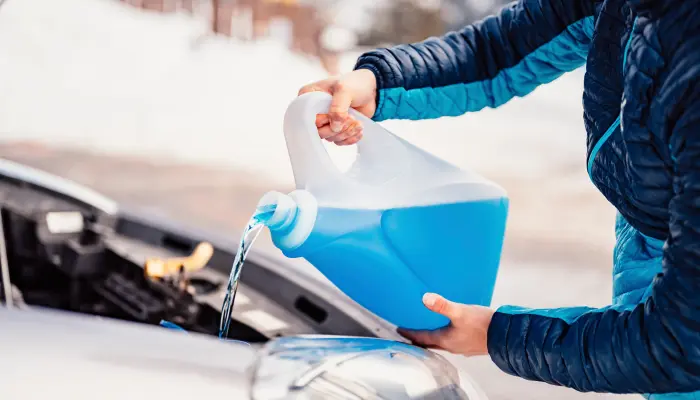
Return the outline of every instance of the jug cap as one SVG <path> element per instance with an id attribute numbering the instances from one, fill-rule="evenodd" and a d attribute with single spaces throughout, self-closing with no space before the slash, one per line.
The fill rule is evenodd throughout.
<path id="1" fill-rule="evenodd" d="M 258 204 L 258 210 L 262 209 L 275 207 L 275 211 L 271 217 L 263 222 L 274 234 L 272 236 L 274 244 L 283 251 L 291 251 L 297 248 L 303 244 L 311 233 L 315 223 L 318 210 L 317 202 L 314 196 L 306 190 L 297 190 L 287 195 L 279 192 L 273 191 L 266 193 L 261 199 Z"/>
<path id="2" fill-rule="evenodd" d="M 258 201 L 257 210 L 261 210 L 274 209 L 274 213 L 263 223 L 271 230 L 283 230 L 289 227 L 293 222 L 297 213 L 297 206 L 293 199 L 288 195 L 275 191 L 269 191 Z"/>

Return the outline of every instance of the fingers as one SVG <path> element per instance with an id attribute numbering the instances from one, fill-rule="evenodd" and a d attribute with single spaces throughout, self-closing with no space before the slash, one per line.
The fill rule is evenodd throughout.
<path id="1" fill-rule="evenodd" d="M 307 85 L 301 88 L 298 92 L 298 96 L 300 96 L 306 93 L 318 91 L 322 91 L 319 87 L 314 84 L 310 84 L 312 85 Z"/>
<path id="2" fill-rule="evenodd" d="M 352 94 L 350 90 L 346 89 L 342 83 L 336 82 L 331 89 L 333 97 L 330 104 L 329 114 L 331 130 L 336 133 L 341 133 L 348 118 L 348 111 L 352 102 Z"/>
<path id="3" fill-rule="evenodd" d="M 336 133 L 332 131 L 331 132 L 330 125 L 321 126 L 318 130 L 320 138 L 325 140 L 332 141 L 329 139 L 336 135 Z"/>
<path id="4" fill-rule="evenodd" d="M 361 129 L 337 134 L 331 130 L 329 125 L 326 125 L 318 129 L 319 134 L 320 138 L 336 144 L 340 146 L 351 145 L 355 144 L 362 138 L 363 134 Z"/>
<path id="5" fill-rule="evenodd" d="M 350 117 L 346 120 L 340 133 L 334 132 L 331 128 L 328 115 L 321 114 L 316 117 L 316 125 L 318 128 L 319 135 L 321 138 L 340 146 L 352 145 L 357 143 L 363 137 L 363 128 L 360 122 Z"/>
<path id="6" fill-rule="evenodd" d="M 321 81 L 315 82 L 304 86 L 298 91 L 298 95 L 300 96 L 306 93 L 319 91 L 324 92 L 331 93 L 331 88 L 333 84 L 333 80 L 326 79 Z"/>
<path id="7" fill-rule="evenodd" d="M 356 120 L 349 118 L 343 125 L 341 132 L 330 138 L 328 140 L 338 144 L 352 138 L 356 137 L 362 133 L 362 127 L 360 122 Z M 332 125 L 331 128 L 332 131 Z"/>
<path id="8" fill-rule="evenodd" d="M 362 124 L 349 116 L 349 112 L 352 102 L 352 94 L 351 90 L 347 89 L 343 83 L 335 79 L 328 79 L 304 86 L 299 91 L 299 95 L 311 92 L 320 91 L 329 93 L 333 96 L 328 114 L 317 114 L 315 123 L 321 138 L 340 146 L 352 145 L 357 143 L 362 137 Z"/>
<path id="9" fill-rule="evenodd" d="M 400 335 L 411 341 L 413 344 L 425 347 L 441 348 L 441 337 L 444 333 L 440 330 L 432 331 L 419 330 L 415 330 L 400 328 L 396 330 Z"/>
<path id="10" fill-rule="evenodd" d="M 359 134 L 347 139 L 340 142 L 335 143 L 340 146 L 353 145 L 360 141 L 362 137 L 362 135 L 361 133 Z"/>
<path id="11" fill-rule="evenodd" d="M 423 302 L 426 307 L 432 311 L 440 314 L 448 318 L 452 321 L 458 320 L 460 318 L 462 311 L 462 305 L 450 301 L 441 296 L 434 293 L 426 293 L 423 297 Z"/>
<path id="12" fill-rule="evenodd" d="M 316 117 L 316 124 L 317 128 L 320 128 L 324 126 L 325 125 L 329 124 L 329 118 L 327 114 L 318 114 Z"/>

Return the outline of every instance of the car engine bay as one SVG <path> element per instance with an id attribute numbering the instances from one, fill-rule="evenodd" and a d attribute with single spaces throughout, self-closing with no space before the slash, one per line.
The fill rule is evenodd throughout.
<path id="1" fill-rule="evenodd" d="M 487 399 L 468 374 L 437 353 L 405 343 L 392 325 L 371 313 L 292 260 L 251 250 L 242 273 L 226 345 L 222 346 L 204 336 L 218 337 L 221 308 L 236 247 L 235 240 L 132 210 L 82 186 L 0 158 L 0 319 L 9 329 L 0 330 L 0 352 L 18 367 L 14 376 L 41 376 L 44 383 L 56 378 L 55 365 L 74 372 L 53 387 L 58 397 L 91 398 L 107 384 L 131 398 L 151 398 L 153 390 L 161 391 L 163 382 L 173 389 L 171 398 L 189 398 L 183 388 L 255 399 L 307 398 L 402 398 Z M 17 399 L 44 392 L 43 385 L 13 385 Z M 167 334 L 163 330 L 169 326 L 204 335 Z M 221 386 L 202 379 L 202 371 L 227 383 Z M 130 385 L 112 385 L 112 381 L 129 380 Z"/>
<path id="2" fill-rule="evenodd" d="M 154 325 L 165 321 L 176 324 L 188 331 L 217 335 L 227 277 L 234 255 L 233 247 L 212 244 L 207 234 L 165 221 L 153 221 L 135 213 L 105 211 L 72 195 L 70 190 L 58 190 L 9 174 L 0 174 L 0 208 L 9 279 L 5 278 L 0 286 L 0 299 L 5 299 L 5 290 L 12 293 L 5 303 L 14 307 L 42 307 Z M 395 334 L 389 325 L 347 298 L 334 288 L 289 268 L 280 260 L 251 253 L 242 276 L 228 338 L 260 344 L 274 337 L 315 333 L 395 338 Z"/>

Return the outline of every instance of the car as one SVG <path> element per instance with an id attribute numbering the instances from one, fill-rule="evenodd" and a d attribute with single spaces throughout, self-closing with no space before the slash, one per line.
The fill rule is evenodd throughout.
<path id="1" fill-rule="evenodd" d="M 290 260 L 263 248 L 251 250 L 241 278 L 228 337 L 218 337 L 220 310 L 237 243 L 212 233 L 125 209 L 112 200 L 78 184 L 14 162 L 0 159 L 0 249 L 3 272 L 0 296 L 6 307 L 0 307 L 0 360 L 4 365 L 0 374 L 0 399 L 67 398 L 183 399 L 225 396 L 237 399 L 453 399 L 486 400 L 486 396 L 468 374 L 440 354 L 405 343 L 391 325 L 351 300 L 302 260 Z M 148 265 L 176 265 L 174 272 L 152 273 Z M 202 248 L 212 249 L 197 265 L 194 255 Z"/>

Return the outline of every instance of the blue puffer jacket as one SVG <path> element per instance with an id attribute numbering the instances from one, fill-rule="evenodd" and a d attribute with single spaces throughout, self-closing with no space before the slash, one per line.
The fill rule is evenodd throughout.
<path id="1" fill-rule="evenodd" d="M 614 272 L 614 296 L 612 306 L 603 309 L 573 308 L 542 310 L 500 307 L 489 328 L 488 346 L 492 360 L 503 370 L 514 375 L 586 391 L 665 394 L 651 398 L 695 398 L 694 394 L 674 395 L 667 393 L 700 391 L 700 0 L 520 0 L 493 17 L 459 31 L 420 43 L 375 50 L 361 56 L 356 67 L 373 70 L 378 82 L 378 108 L 374 119 L 422 119 L 456 115 L 500 105 L 585 64 L 584 119 L 588 136 L 588 171 L 594 184 L 619 211 Z"/>

